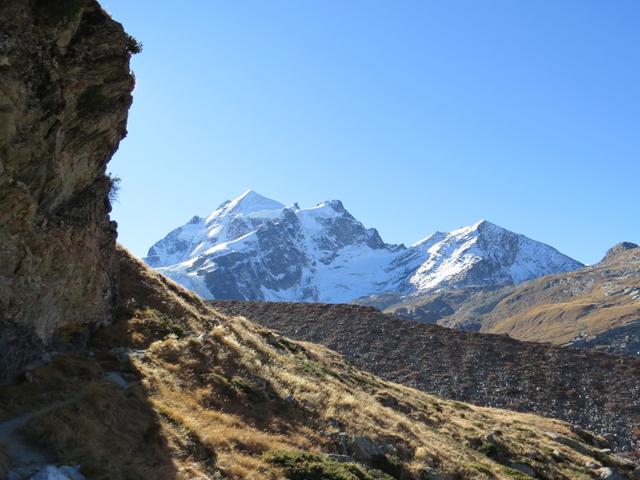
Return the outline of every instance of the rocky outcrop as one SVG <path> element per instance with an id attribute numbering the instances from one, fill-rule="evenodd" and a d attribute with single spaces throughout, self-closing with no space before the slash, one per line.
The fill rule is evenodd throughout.
<path id="1" fill-rule="evenodd" d="M 134 81 L 129 66 L 130 55 L 138 50 L 138 44 L 94 1 L 4 0 L 0 4 L 0 206 L 0 380 L 5 380 L 59 337 L 68 339 L 88 325 L 102 324 L 110 320 L 115 301 L 116 270 L 114 261 L 116 226 L 109 218 L 112 181 L 106 174 L 106 166 L 126 132 L 126 123 Z"/>
<path id="2" fill-rule="evenodd" d="M 630 242 L 620 242 L 609 249 L 600 263 L 603 264 L 608 263 L 629 261 L 629 259 L 634 257 L 637 258 L 640 254 L 640 246 L 634 243 Z"/>

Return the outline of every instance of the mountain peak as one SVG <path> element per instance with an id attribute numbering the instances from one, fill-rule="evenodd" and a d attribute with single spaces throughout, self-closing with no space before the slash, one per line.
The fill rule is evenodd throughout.
<path id="1" fill-rule="evenodd" d="M 280 209 L 286 207 L 279 202 L 268 198 L 258 193 L 254 189 L 249 189 L 235 199 L 230 202 L 230 206 L 235 209 L 237 206 L 241 206 L 243 210 L 252 210 L 250 211 Z"/>
<path id="2" fill-rule="evenodd" d="M 506 229 L 484 219 L 481 219 L 473 224 L 459 228 L 450 232 L 449 235 L 452 236 L 465 236 L 471 234 L 479 234 L 490 231 L 508 231 Z"/>
<path id="3" fill-rule="evenodd" d="M 631 250 L 635 250 L 640 248 L 637 244 L 630 242 L 620 242 L 609 249 L 600 263 L 605 263 L 614 261 L 619 260 L 624 257 L 627 252 Z"/>
<path id="4" fill-rule="evenodd" d="M 248 189 L 240 196 L 223 204 L 202 224 L 196 220 L 173 231 L 150 249 L 147 262 L 207 298 L 342 302 L 365 296 L 391 292 L 410 294 L 420 293 L 448 286 L 478 286 L 511 284 L 548 274 L 575 269 L 581 265 L 550 247 L 509 231 L 484 219 L 449 233 L 437 232 L 411 247 L 385 244 L 375 229 L 367 229 L 347 211 L 340 200 L 327 200 L 309 208 L 300 209 L 296 203 L 290 208 Z"/>
<path id="5" fill-rule="evenodd" d="M 502 230 L 506 230 L 505 228 L 500 226 L 485 219 L 481 219 L 469 227 L 475 230 L 476 230 L 480 231 L 490 229 Z"/>
<path id="6" fill-rule="evenodd" d="M 225 215 L 230 213 L 237 214 L 248 214 L 261 211 L 280 210 L 286 207 L 281 203 L 263 196 L 251 188 L 234 199 L 228 200 L 219 206 L 217 210 L 207 219 L 208 223 L 211 219 L 218 218 L 221 214 Z"/>

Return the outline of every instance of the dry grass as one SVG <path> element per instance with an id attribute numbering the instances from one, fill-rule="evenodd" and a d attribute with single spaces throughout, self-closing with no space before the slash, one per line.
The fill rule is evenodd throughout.
<path id="1" fill-rule="evenodd" d="M 591 295 L 576 298 L 570 302 L 550 303 L 535 306 L 492 323 L 489 327 L 482 330 L 491 333 L 507 333 L 514 338 L 525 341 L 547 342 L 561 345 L 570 341 L 582 332 L 591 335 L 597 335 L 607 330 L 625 325 L 640 318 L 640 302 L 612 304 L 612 298 L 607 303 L 600 298 Z"/>
<path id="2" fill-rule="evenodd" d="M 529 415 L 472 406 L 445 400 L 367 374 L 346 363 L 341 356 L 318 345 L 294 342 L 241 318 L 223 318 L 198 301 L 192 304 L 187 293 L 176 294 L 174 286 L 139 266 L 125 271 L 124 285 L 135 285 L 137 294 L 123 288 L 124 298 L 133 298 L 134 307 L 123 309 L 120 323 L 97 336 L 92 357 L 84 358 L 89 373 L 79 374 L 74 368 L 44 367 L 62 386 L 55 393 L 55 398 L 75 392 L 68 403 L 33 418 L 26 427 L 27 435 L 54 450 L 62 462 L 77 463 L 90 478 L 185 478 L 281 479 L 285 478 L 356 479 L 356 469 L 373 478 L 385 478 L 381 470 L 392 472 L 392 478 L 419 478 L 425 470 L 436 469 L 443 478 L 519 478 L 508 466 L 523 462 L 535 469 L 540 478 L 579 478 L 587 474 L 583 464 L 594 455 L 592 447 L 584 446 L 583 454 L 554 440 L 544 432 L 556 432 L 583 445 L 563 422 Z M 394 453 L 367 467 L 340 467 L 326 460 L 323 453 L 340 453 L 340 433 L 365 436 L 380 444 L 392 445 Z M 14 387 L 13 395 L 32 396 L 28 409 L 50 405 L 52 395 L 45 391 L 52 385 L 45 374 L 36 370 L 33 382 Z M 130 376 L 131 384 L 126 390 L 104 380 L 105 370 L 118 370 Z M 565 459 L 559 462 L 552 452 L 560 450 Z M 130 357 L 122 359 L 123 346 L 129 348 Z M 614 463 L 613 457 L 605 454 L 600 461 Z M 123 262 L 135 267 L 134 261 L 124 256 Z M 301 476 L 305 472 L 320 472 L 319 476 Z M 492 450 L 501 448 L 501 456 L 491 455 Z M 280 460 L 274 460 L 274 452 L 281 452 Z M 3 405 L 5 412 L 18 410 Z M 130 348 L 146 348 L 137 353 Z M 483 451 L 482 444 L 492 443 Z"/>

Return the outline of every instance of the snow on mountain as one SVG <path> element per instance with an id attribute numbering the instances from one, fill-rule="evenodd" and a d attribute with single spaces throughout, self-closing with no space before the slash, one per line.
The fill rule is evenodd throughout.
<path id="1" fill-rule="evenodd" d="M 413 247 L 426 249 L 427 255 L 425 260 L 408 279 L 412 291 L 423 293 L 437 288 L 491 285 L 514 284 L 549 274 L 576 270 L 584 265 L 566 256 L 549 246 L 512 232 L 484 220 L 470 226 L 464 227 L 446 234 L 438 233 L 436 238 L 431 240 L 433 236 Z"/>
<path id="2" fill-rule="evenodd" d="M 485 221 L 448 233 L 438 232 L 409 247 L 384 243 L 375 229 L 367 229 L 348 212 L 339 200 L 325 202 L 303 210 L 296 204 L 289 207 L 249 190 L 234 200 L 225 202 L 206 218 L 196 216 L 151 247 L 145 260 L 151 266 L 208 299 L 249 299 L 279 301 L 315 301 L 331 303 L 348 302 L 356 298 L 390 292 L 410 295 L 449 286 L 490 285 L 516 283 L 543 275 L 577 269 L 582 265 L 548 246 Z"/>

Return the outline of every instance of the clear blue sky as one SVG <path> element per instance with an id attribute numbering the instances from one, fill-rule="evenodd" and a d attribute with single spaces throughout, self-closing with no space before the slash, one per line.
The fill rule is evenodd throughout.
<path id="1" fill-rule="evenodd" d="M 386 241 L 412 243 L 437 230 L 450 230 L 483 218 L 551 245 L 585 263 L 597 262 L 608 247 L 622 240 L 640 241 L 640 1 L 403 0 L 233 1 L 102 0 L 108 11 L 145 45 L 133 62 L 137 83 L 126 137 L 109 168 L 124 180 L 113 215 L 119 223 L 120 241 L 141 257 L 155 241 L 196 214 L 208 215 L 220 203 L 250 188 L 287 204 L 297 201 L 303 207 L 336 197 L 367 226 L 375 226 Z"/>

